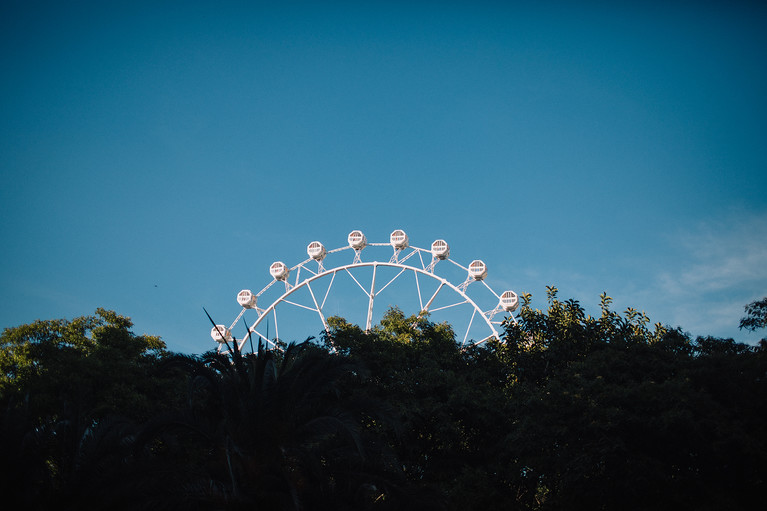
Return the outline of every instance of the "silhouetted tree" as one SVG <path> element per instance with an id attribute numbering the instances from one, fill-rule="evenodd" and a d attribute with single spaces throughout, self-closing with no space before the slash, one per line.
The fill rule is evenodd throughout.
<path id="1" fill-rule="evenodd" d="M 725 339 L 701 338 L 694 340 L 681 330 L 650 324 L 646 315 L 630 307 L 622 315 L 610 309 L 611 298 L 602 294 L 600 316 L 589 317 L 576 300 L 559 301 L 555 287 L 547 288 L 548 310 L 532 309 L 530 295 L 524 295 L 517 323 L 507 322 L 505 339 L 466 349 L 457 345 L 449 328 L 392 310 L 370 334 L 335 317 L 327 345 L 367 366 L 372 372 L 364 390 L 387 402 L 398 413 L 404 432 L 391 440 L 411 482 L 437 490 L 449 509 L 693 509 L 747 509 L 765 488 L 760 468 L 767 460 L 765 417 L 767 361 L 763 350 Z"/>
<path id="2" fill-rule="evenodd" d="M 767 297 L 750 303 L 745 306 L 746 316 L 740 320 L 739 328 L 754 331 L 758 329 L 767 328 Z"/>
<path id="3" fill-rule="evenodd" d="M 71 413 L 79 414 L 84 422 L 114 413 L 137 419 L 148 418 L 174 398 L 172 390 L 163 379 L 166 375 L 152 372 L 156 363 L 166 355 L 164 342 L 155 336 L 137 336 L 132 333 L 130 319 L 107 310 L 97 309 L 95 316 L 84 316 L 69 320 L 47 320 L 5 329 L 0 337 L 0 403 L 23 402 L 32 415 L 41 418 L 58 416 L 65 407 Z"/>
<path id="4" fill-rule="evenodd" d="M 651 325 L 646 315 L 630 307 L 620 314 L 610 309 L 611 298 L 603 293 L 598 316 L 591 317 L 576 300 L 559 300 L 556 287 L 547 287 L 547 309 L 533 309 L 530 294 L 523 295 L 516 322 L 506 321 L 503 339 L 468 348 L 458 345 L 450 327 L 392 309 L 370 333 L 339 318 L 328 318 L 331 330 L 320 343 L 307 342 L 268 352 L 259 342 L 258 352 L 167 356 L 159 339 L 131 334 L 129 320 L 108 311 L 70 321 L 41 322 L 4 331 L 0 348 L 0 399 L 4 412 L 0 423 L 1 475 L 4 504 L 27 509 L 211 509 L 342 510 L 434 509 L 467 510 L 508 509 L 530 510 L 751 509 L 765 491 L 764 468 L 767 461 L 767 342 L 755 347 L 714 337 L 691 338 L 683 329 Z M 761 308 L 746 309 L 756 318 Z"/>
<path id="5" fill-rule="evenodd" d="M 189 377 L 188 407 L 184 415 L 161 417 L 147 427 L 149 433 L 173 431 L 192 435 L 198 448 L 203 447 L 205 454 L 198 458 L 181 491 L 186 502 L 201 509 L 252 506 L 268 509 L 387 509 L 399 490 L 394 481 L 401 470 L 364 429 L 365 422 L 384 420 L 376 402 L 368 397 L 352 393 L 345 387 L 364 375 L 363 369 L 345 357 L 334 355 L 309 342 L 289 345 L 284 353 L 264 350 L 260 341 L 258 353 L 244 356 L 236 350 L 228 355 L 211 352 L 199 357 L 175 357 L 168 364 L 182 369 Z"/>
<path id="6" fill-rule="evenodd" d="M 548 311 L 532 310 L 525 295 L 517 326 L 509 322 L 505 341 L 493 347 L 510 368 L 512 405 L 517 418 L 507 437 L 509 472 L 520 472 L 537 483 L 535 491 L 528 490 L 528 509 L 640 509 L 661 508 L 684 509 L 748 509 L 765 487 L 760 468 L 767 460 L 767 430 L 764 423 L 767 388 L 764 376 L 767 366 L 764 351 L 726 339 L 702 338 L 693 341 L 680 330 L 657 325 L 650 331 L 646 316 L 630 308 L 621 316 L 609 310 L 609 297 L 602 295 L 602 316 L 595 318 L 587 316 L 575 301 L 558 301 L 555 288 L 548 288 Z"/>
<path id="7" fill-rule="evenodd" d="M 179 404 L 174 392 L 180 382 L 172 373 L 156 372 L 157 364 L 166 355 L 164 343 L 158 337 L 133 335 L 129 318 L 98 308 L 95 316 L 78 317 L 72 320 L 48 320 L 6 329 L 0 338 L 0 402 L 3 412 L 0 442 L 4 443 L 0 460 L 0 485 L 22 508 L 37 509 L 84 507 L 124 509 L 128 502 L 136 503 L 141 497 L 129 472 L 136 467 L 131 449 L 138 428 L 137 423 Z"/>

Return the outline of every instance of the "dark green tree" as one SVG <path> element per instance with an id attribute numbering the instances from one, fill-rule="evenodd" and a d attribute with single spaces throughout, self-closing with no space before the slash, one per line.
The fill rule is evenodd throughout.
<path id="1" fill-rule="evenodd" d="M 368 368 L 371 375 L 363 391 L 386 403 L 396 416 L 400 429 L 396 432 L 377 427 L 378 435 L 388 438 L 405 470 L 409 482 L 431 493 L 430 503 L 438 508 L 449 503 L 454 509 L 481 509 L 483 504 L 501 500 L 488 480 L 494 476 L 488 469 L 487 460 L 492 459 L 494 445 L 503 429 L 505 404 L 497 378 L 490 370 L 491 360 L 483 369 L 475 357 L 478 350 L 465 351 L 456 343 L 452 329 L 446 324 L 432 324 L 425 317 L 406 316 L 397 308 L 387 312 L 381 322 L 369 334 L 337 317 L 329 319 L 332 330 L 326 341 L 329 346 Z"/>
<path id="2" fill-rule="evenodd" d="M 119 496 L 118 485 L 130 480 L 122 470 L 127 460 L 127 449 L 136 431 L 135 423 L 149 418 L 163 410 L 181 405 L 176 395 L 181 381 L 171 373 L 161 373 L 156 370 L 161 359 L 166 355 L 164 343 L 157 337 L 133 335 L 131 319 L 97 308 L 96 315 L 80 317 L 70 320 L 48 320 L 6 329 L 0 338 L 0 409 L 3 413 L 0 436 L 3 455 L 0 465 L 0 485 L 25 508 L 48 508 L 54 503 L 60 507 L 91 502 L 107 507 Z M 126 488 L 124 495 L 135 496 L 135 491 Z"/>
<path id="3" fill-rule="evenodd" d="M 79 317 L 72 320 L 47 320 L 5 329 L 0 338 L 0 401 L 3 405 L 24 403 L 29 409 L 29 413 L 42 420 L 61 416 L 64 410 L 78 414 L 85 422 L 115 413 L 137 419 L 148 417 L 165 404 L 162 400 L 171 398 L 170 389 L 159 380 L 163 376 L 152 373 L 157 362 L 166 355 L 164 342 L 159 337 L 133 334 L 131 319 L 106 310 L 97 308 L 96 315 Z"/>
<path id="4" fill-rule="evenodd" d="M 754 331 L 758 329 L 767 328 L 767 297 L 763 298 L 763 299 L 752 302 L 745 306 L 746 316 L 740 320 L 739 328 Z"/>
<path id="5" fill-rule="evenodd" d="M 257 352 L 167 357 L 159 339 L 132 335 L 128 319 L 99 309 L 97 316 L 17 327 L 3 333 L 0 361 L 2 485 L 7 503 L 23 508 L 196 509 L 374 510 L 397 509 L 523 510 L 598 509 L 751 509 L 765 491 L 764 470 L 767 456 L 767 342 L 755 347 L 712 337 L 691 338 L 684 330 L 651 324 L 646 315 L 632 308 L 620 313 L 610 310 L 611 298 L 603 293 L 598 315 L 590 317 L 576 300 L 559 300 L 557 288 L 548 287 L 546 309 L 533 309 L 531 295 L 523 295 L 516 322 L 506 321 L 504 338 L 468 348 L 457 344 L 450 327 L 392 309 L 370 333 L 339 318 L 330 318 L 331 332 L 319 343 L 308 342 L 268 352 L 260 344 Z"/>
<path id="6" fill-rule="evenodd" d="M 320 509 L 404 509 L 397 480 L 401 470 L 386 451 L 364 427 L 366 423 L 386 420 L 375 401 L 366 396 L 350 392 L 348 387 L 364 376 L 364 370 L 348 358 L 332 354 L 309 342 L 288 345 L 284 352 L 264 350 L 260 341 L 257 354 L 243 355 L 236 349 L 229 355 L 211 352 L 199 357 L 178 356 L 168 362 L 189 376 L 188 406 L 184 414 L 161 417 L 147 426 L 145 437 L 172 432 L 186 446 L 188 459 L 184 486 L 174 488 L 174 499 L 191 508 L 209 509 L 252 507 L 279 510 Z M 198 453 L 189 455 L 190 447 Z"/>
<path id="7" fill-rule="evenodd" d="M 765 417 L 765 374 L 767 367 L 764 350 L 737 343 L 729 339 L 692 338 L 681 330 L 651 324 L 646 315 L 630 307 L 622 314 L 610 310 L 611 297 L 602 294 L 600 315 L 588 316 L 576 300 L 559 301 L 556 288 L 549 287 L 547 310 L 532 309 L 530 296 L 525 294 L 517 323 L 507 322 L 505 338 L 464 350 L 456 344 L 449 327 L 391 311 L 369 334 L 335 317 L 331 322 L 333 329 L 327 341 L 333 349 L 367 366 L 372 374 L 362 390 L 386 401 L 397 413 L 403 429 L 398 437 L 381 428 L 395 449 L 411 482 L 435 490 L 449 509 L 731 509 L 746 509 L 765 487 L 760 468 L 767 461 Z"/>
<path id="8" fill-rule="evenodd" d="M 525 506 L 534 509 L 640 509 L 661 508 L 684 509 L 748 509 L 765 487 L 760 468 L 767 459 L 765 417 L 765 352 L 727 339 L 699 338 L 694 341 L 680 330 L 657 325 L 649 330 L 647 316 L 629 308 L 622 316 L 609 310 L 610 298 L 603 294 L 601 316 L 589 317 L 575 301 L 558 301 L 555 288 L 549 288 L 547 311 L 531 309 L 529 296 L 524 297 L 518 325 L 508 323 L 506 339 L 494 348 L 510 369 L 510 394 L 515 422 L 508 435 L 509 472 L 521 472 L 538 484 Z"/>

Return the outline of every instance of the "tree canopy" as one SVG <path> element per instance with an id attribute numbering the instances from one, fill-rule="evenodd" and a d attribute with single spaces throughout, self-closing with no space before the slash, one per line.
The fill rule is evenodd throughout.
<path id="1" fill-rule="evenodd" d="M 611 298 L 603 293 L 599 316 L 590 317 L 576 300 L 559 300 L 557 288 L 548 287 L 546 310 L 533 309 L 530 294 L 523 295 L 516 322 L 506 321 L 503 339 L 468 347 L 459 346 L 450 327 L 392 309 L 369 334 L 340 318 L 330 318 L 331 331 L 320 340 L 267 351 L 261 342 L 254 353 L 170 355 L 159 338 L 133 335 L 130 320 L 107 310 L 73 320 L 42 321 L 4 331 L 0 347 L 3 460 L 3 486 L 12 501 L 31 509 L 90 507 L 121 509 L 350 509 L 533 510 L 587 509 L 751 509 L 765 491 L 763 468 L 767 462 L 767 342 L 755 347 L 712 337 L 693 338 L 680 329 L 651 323 L 645 314 L 630 308 L 620 314 L 610 309 Z M 758 319 L 761 309 L 755 306 L 746 313 Z"/>
<path id="2" fill-rule="evenodd" d="M 740 320 L 739 328 L 754 331 L 760 329 L 767 328 L 767 296 L 759 300 L 752 302 L 745 306 L 746 316 Z"/>
<path id="3" fill-rule="evenodd" d="M 107 310 L 97 308 L 96 315 L 79 317 L 72 320 L 40 320 L 33 323 L 5 330 L 0 338 L 0 397 L 5 403 L 9 400 L 22 401 L 30 408 L 30 413 L 40 417 L 59 415 L 64 409 L 76 412 L 90 420 L 112 413 L 126 414 L 136 418 L 145 417 L 153 413 L 158 392 L 156 384 L 148 375 L 154 364 L 166 354 L 165 343 L 155 336 L 136 336 L 131 331 L 132 323 L 130 319 Z"/>

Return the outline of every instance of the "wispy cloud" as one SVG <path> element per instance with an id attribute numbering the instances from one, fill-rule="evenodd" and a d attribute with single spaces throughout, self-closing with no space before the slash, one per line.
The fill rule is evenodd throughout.
<path id="1" fill-rule="evenodd" d="M 737 325 L 745 304 L 767 294 L 767 214 L 741 214 L 720 222 L 701 224 L 690 230 L 677 236 L 676 240 L 682 256 L 673 266 L 657 273 L 657 284 L 673 321 L 697 334 L 708 334 L 741 338 L 745 337 L 737 331 Z"/>
<path id="2" fill-rule="evenodd" d="M 612 253 L 588 264 L 579 259 L 564 262 L 555 258 L 537 267 L 533 262 L 527 265 L 506 264 L 494 269 L 492 285 L 498 288 L 532 292 L 534 308 L 546 308 L 545 285 L 556 285 L 560 290 L 560 299 L 578 299 L 590 315 L 599 314 L 599 294 L 604 291 L 614 299 L 612 309 L 621 312 L 630 307 L 646 312 L 651 321 L 682 328 L 693 335 L 730 337 L 742 342 L 755 343 L 767 334 L 764 330 L 752 333 L 739 330 L 738 325 L 746 304 L 767 295 L 767 213 L 734 212 L 725 220 L 695 224 L 682 231 L 660 235 L 651 249 L 640 254 L 621 255 Z M 648 253 L 658 257 L 648 257 Z"/>
<path id="3" fill-rule="evenodd" d="M 673 294 L 685 294 L 693 290 L 697 292 L 711 292 L 736 288 L 746 284 L 767 280 L 767 215 L 760 217 L 752 217 L 745 221 L 700 226 L 697 230 L 680 235 L 679 241 L 687 252 L 686 260 L 675 270 L 662 273 L 660 277 L 666 291 Z"/>

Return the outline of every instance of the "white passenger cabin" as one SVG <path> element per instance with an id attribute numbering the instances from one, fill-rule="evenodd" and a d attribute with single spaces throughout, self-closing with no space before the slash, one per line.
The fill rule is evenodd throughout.
<path id="1" fill-rule="evenodd" d="M 284 281 L 288 278 L 290 271 L 288 267 L 283 263 L 279 261 L 273 263 L 270 267 L 270 273 L 272 277 L 276 280 Z"/>
<path id="2" fill-rule="evenodd" d="M 257 297 L 248 289 L 244 289 L 239 292 L 237 296 L 237 302 L 243 307 L 247 309 L 254 309 L 257 301 Z"/>
<path id="3" fill-rule="evenodd" d="M 518 308 L 519 302 L 518 295 L 513 291 L 510 290 L 503 292 L 500 298 L 500 304 L 503 309 L 509 312 L 513 312 Z"/>
<path id="4" fill-rule="evenodd" d="M 327 252 L 323 244 L 318 241 L 313 241 L 308 245 L 307 250 L 307 254 L 313 259 L 319 261 L 323 260 L 327 254 Z"/>
<path id="5" fill-rule="evenodd" d="M 231 341 L 231 331 L 224 325 L 215 325 L 211 331 L 211 336 L 215 342 L 222 343 Z"/>
<path id="6" fill-rule="evenodd" d="M 364 248 L 367 244 L 367 240 L 365 236 L 362 232 L 358 230 L 353 230 L 348 236 L 348 242 L 351 247 L 356 250 L 360 250 Z"/>
<path id="7" fill-rule="evenodd" d="M 480 260 L 475 260 L 470 263 L 468 270 L 470 277 L 477 281 L 481 281 L 488 275 L 487 268 L 484 262 Z"/>
<path id="8" fill-rule="evenodd" d="M 397 229 L 391 233 L 390 238 L 390 243 L 395 249 L 400 250 L 407 248 L 409 240 L 407 234 L 403 230 Z"/>
<path id="9" fill-rule="evenodd" d="M 447 242 L 441 239 L 437 239 L 432 243 L 431 248 L 432 255 L 438 259 L 443 260 L 448 259 L 450 251 Z"/>

